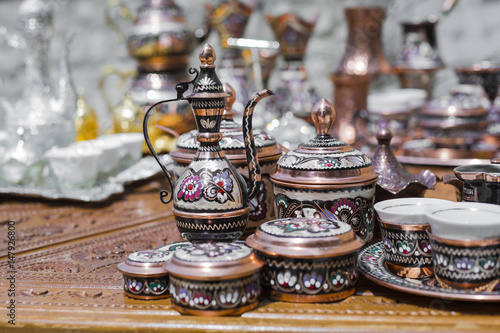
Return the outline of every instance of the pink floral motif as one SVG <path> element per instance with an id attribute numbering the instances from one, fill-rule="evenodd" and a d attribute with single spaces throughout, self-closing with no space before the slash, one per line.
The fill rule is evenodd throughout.
<path id="1" fill-rule="evenodd" d="M 199 177 L 197 175 L 193 175 L 185 179 L 177 195 L 179 199 L 183 198 L 183 200 L 192 202 L 198 200 L 199 200 L 200 196 L 202 192 L 203 184 L 199 181 Z"/>
<path id="2" fill-rule="evenodd" d="M 334 213 L 339 219 L 340 220 L 347 223 L 350 217 L 356 210 L 356 205 L 352 202 L 346 198 L 345 198 L 335 201 L 333 205 L 332 210 Z"/>

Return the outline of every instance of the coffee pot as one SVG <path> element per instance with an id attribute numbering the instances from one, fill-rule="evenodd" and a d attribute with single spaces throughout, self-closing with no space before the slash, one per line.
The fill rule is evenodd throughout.
<path id="1" fill-rule="evenodd" d="M 170 193 L 164 190 L 160 194 L 161 201 L 165 204 L 173 201 L 173 212 L 176 224 L 183 238 L 190 241 L 232 241 L 242 236 L 249 219 L 250 208 L 249 201 L 260 188 L 261 176 L 256 147 L 253 137 L 252 124 L 252 117 L 255 106 L 261 99 L 274 94 L 268 90 L 263 90 L 252 97 L 246 105 L 242 120 L 243 136 L 248 167 L 249 186 L 224 154 L 219 143 L 223 136 L 220 130 L 226 99 L 229 95 L 223 90 L 223 86 L 216 73 L 214 64 L 216 57 L 214 50 L 209 44 L 205 44 L 200 51 L 199 58 L 201 62 L 200 71 L 194 68 L 189 69 L 190 74 L 197 74 L 193 81 L 180 83 L 176 86 L 177 98 L 158 102 L 150 107 L 146 113 L 143 125 L 144 136 L 148 147 L 162 169 L 170 184 Z M 191 104 L 198 130 L 196 137 L 199 145 L 192 161 L 174 185 L 171 176 L 155 151 L 150 141 L 148 131 L 148 120 L 156 106 L 165 103 L 184 100 Z M 193 93 L 186 97 L 182 96 L 192 83 Z"/>

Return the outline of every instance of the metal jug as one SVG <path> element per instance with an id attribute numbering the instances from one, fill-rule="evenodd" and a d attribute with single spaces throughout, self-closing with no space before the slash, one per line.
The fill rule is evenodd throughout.
<path id="1" fill-rule="evenodd" d="M 146 113 L 143 126 L 145 139 L 149 149 L 160 165 L 170 184 L 171 192 L 162 191 L 159 198 L 166 204 L 173 200 L 173 213 L 181 236 L 190 241 L 232 241 L 242 236 L 249 219 L 250 208 L 249 201 L 256 193 L 260 187 L 261 177 L 252 128 L 252 117 L 255 106 L 262 99 L 273 94 L 270 90 L 264 90 L 255 94 L 246 105 L 243 115 L 243 135 L 248 165 L 249 177 L 248 188 L 243 178 L 225 156 L 219 144 L 222 137 L 220 130 L 227 95 L 215 71 L 215 52 L 209 44 L 205 44 L 200 51 L 199 58 L 201 62 L 200 71 L 190 68 L 190 74 L 197 74 L 193 81 L 180 83 L 176 86 L 177 98 L 156 103 Z M 193 160 L 179 178 L 174 186 L 172 178 L 155 151 L 149 139 L 147 122 L 152 112 L 161 103 L 185 100 L 191 104 L 198 129 L 197 139 L 199 146 Z M 193 85 L 193 93 L 186 97 L 182 95 Z"/>

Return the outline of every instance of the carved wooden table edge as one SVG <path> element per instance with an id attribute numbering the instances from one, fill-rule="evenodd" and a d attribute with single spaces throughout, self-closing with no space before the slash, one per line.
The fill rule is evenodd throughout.
<path id="1" fill-rule="evenodd" d="M 77 203 L 69 201 L 35 200 L 29 198 L 13 201 L 5 201 L 0 204 L 0 226 L 7 235 L 8 222 L 12 220 L 15 224 L 16 240 L 16 253 L 19 254 L 70 241 L 98 235 L 168 217 L 172 215 L 171 205 L 163 205 L 158 199 L 160 190 L 166 185 L 161 182 L 154 181 L 157 177 L 152 180 L 136 182 L 127 186 L 125 193 L 102 202 L 96 203 Z M 8 255 L 8 239 L 4 236 L 0 241 L 0 259 Z"/>
<path id="2" fill-rule="evenodd" d="M 356 295 L 339 302 L 319 304 L 301 304 L 263 301 L 258 308 L 239 317 L 217 317 L 213 318 L 189 316 L 182 316 L 172 309 L 170 300 L 144 301 L 130 299 L 123 294 L 120 275 L 115 266 L 130 253 L 139 249 L 150 248 L 181 239 L 171 216 L 167 220 L 155 221 L 106 234 L 79 240 L 19 256 L 15 261 L 19 268 L 16 295 L 16 327 L 21 327 L 26 332 L 63 332 L 69 330 L 85 332 L 116 331 L 152 332 L 159 331 L 227 331 L 284 331 L 317 332 L 337 330 L 360 331 L 380 330 L 391 331 L 425 330 L 430 331 L 500 331 L 500 309 L 497 304 L 468 303 L 434 299 L 410 295 L 378 286 L 361 277 Z M 0 287 L 4 306 L 9 304 L 6 270 L 2 269 Z M 0 328 L 11 328 L 5 321 L 0 323 Z M 0 261 L 0 267 L 6 265 Z"/>

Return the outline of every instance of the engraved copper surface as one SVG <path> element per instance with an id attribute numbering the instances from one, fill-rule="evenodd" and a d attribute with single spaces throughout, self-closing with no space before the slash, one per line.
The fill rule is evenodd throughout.
<path id="1" fill-rule="evenodd" d="M 349 30 L 345 52 L 340 62 L 335 71 L 335 74 L 342 74 L 362 76 L 377 74 L 390 74 L 392 71 L 391 67 L 384 54 L 381 40 L 382 24 L 386 17 L 384 8 L 370 7 L 353 7 L 345 9 L 345 15 Z"/>
<path id="2" fill-rule="evenodd" d="M 418 197 L 422 196 L 424 191 L 428 189 L 434 189 L 437 180 L 435 175 L 429 170 L 422 170 L 419 174 L 414 175 L 404 168 L 402 164 L 398 161 L 391 148 L 390 144 L 392 137 L 391 131 L 383 127 L 377 134 L 378 145 L 372 160 L 374 171 L 379 174 L 379 178 L 377 182 L 376 193 L 376 198 L 377 202 L 398 197 Z"/>

